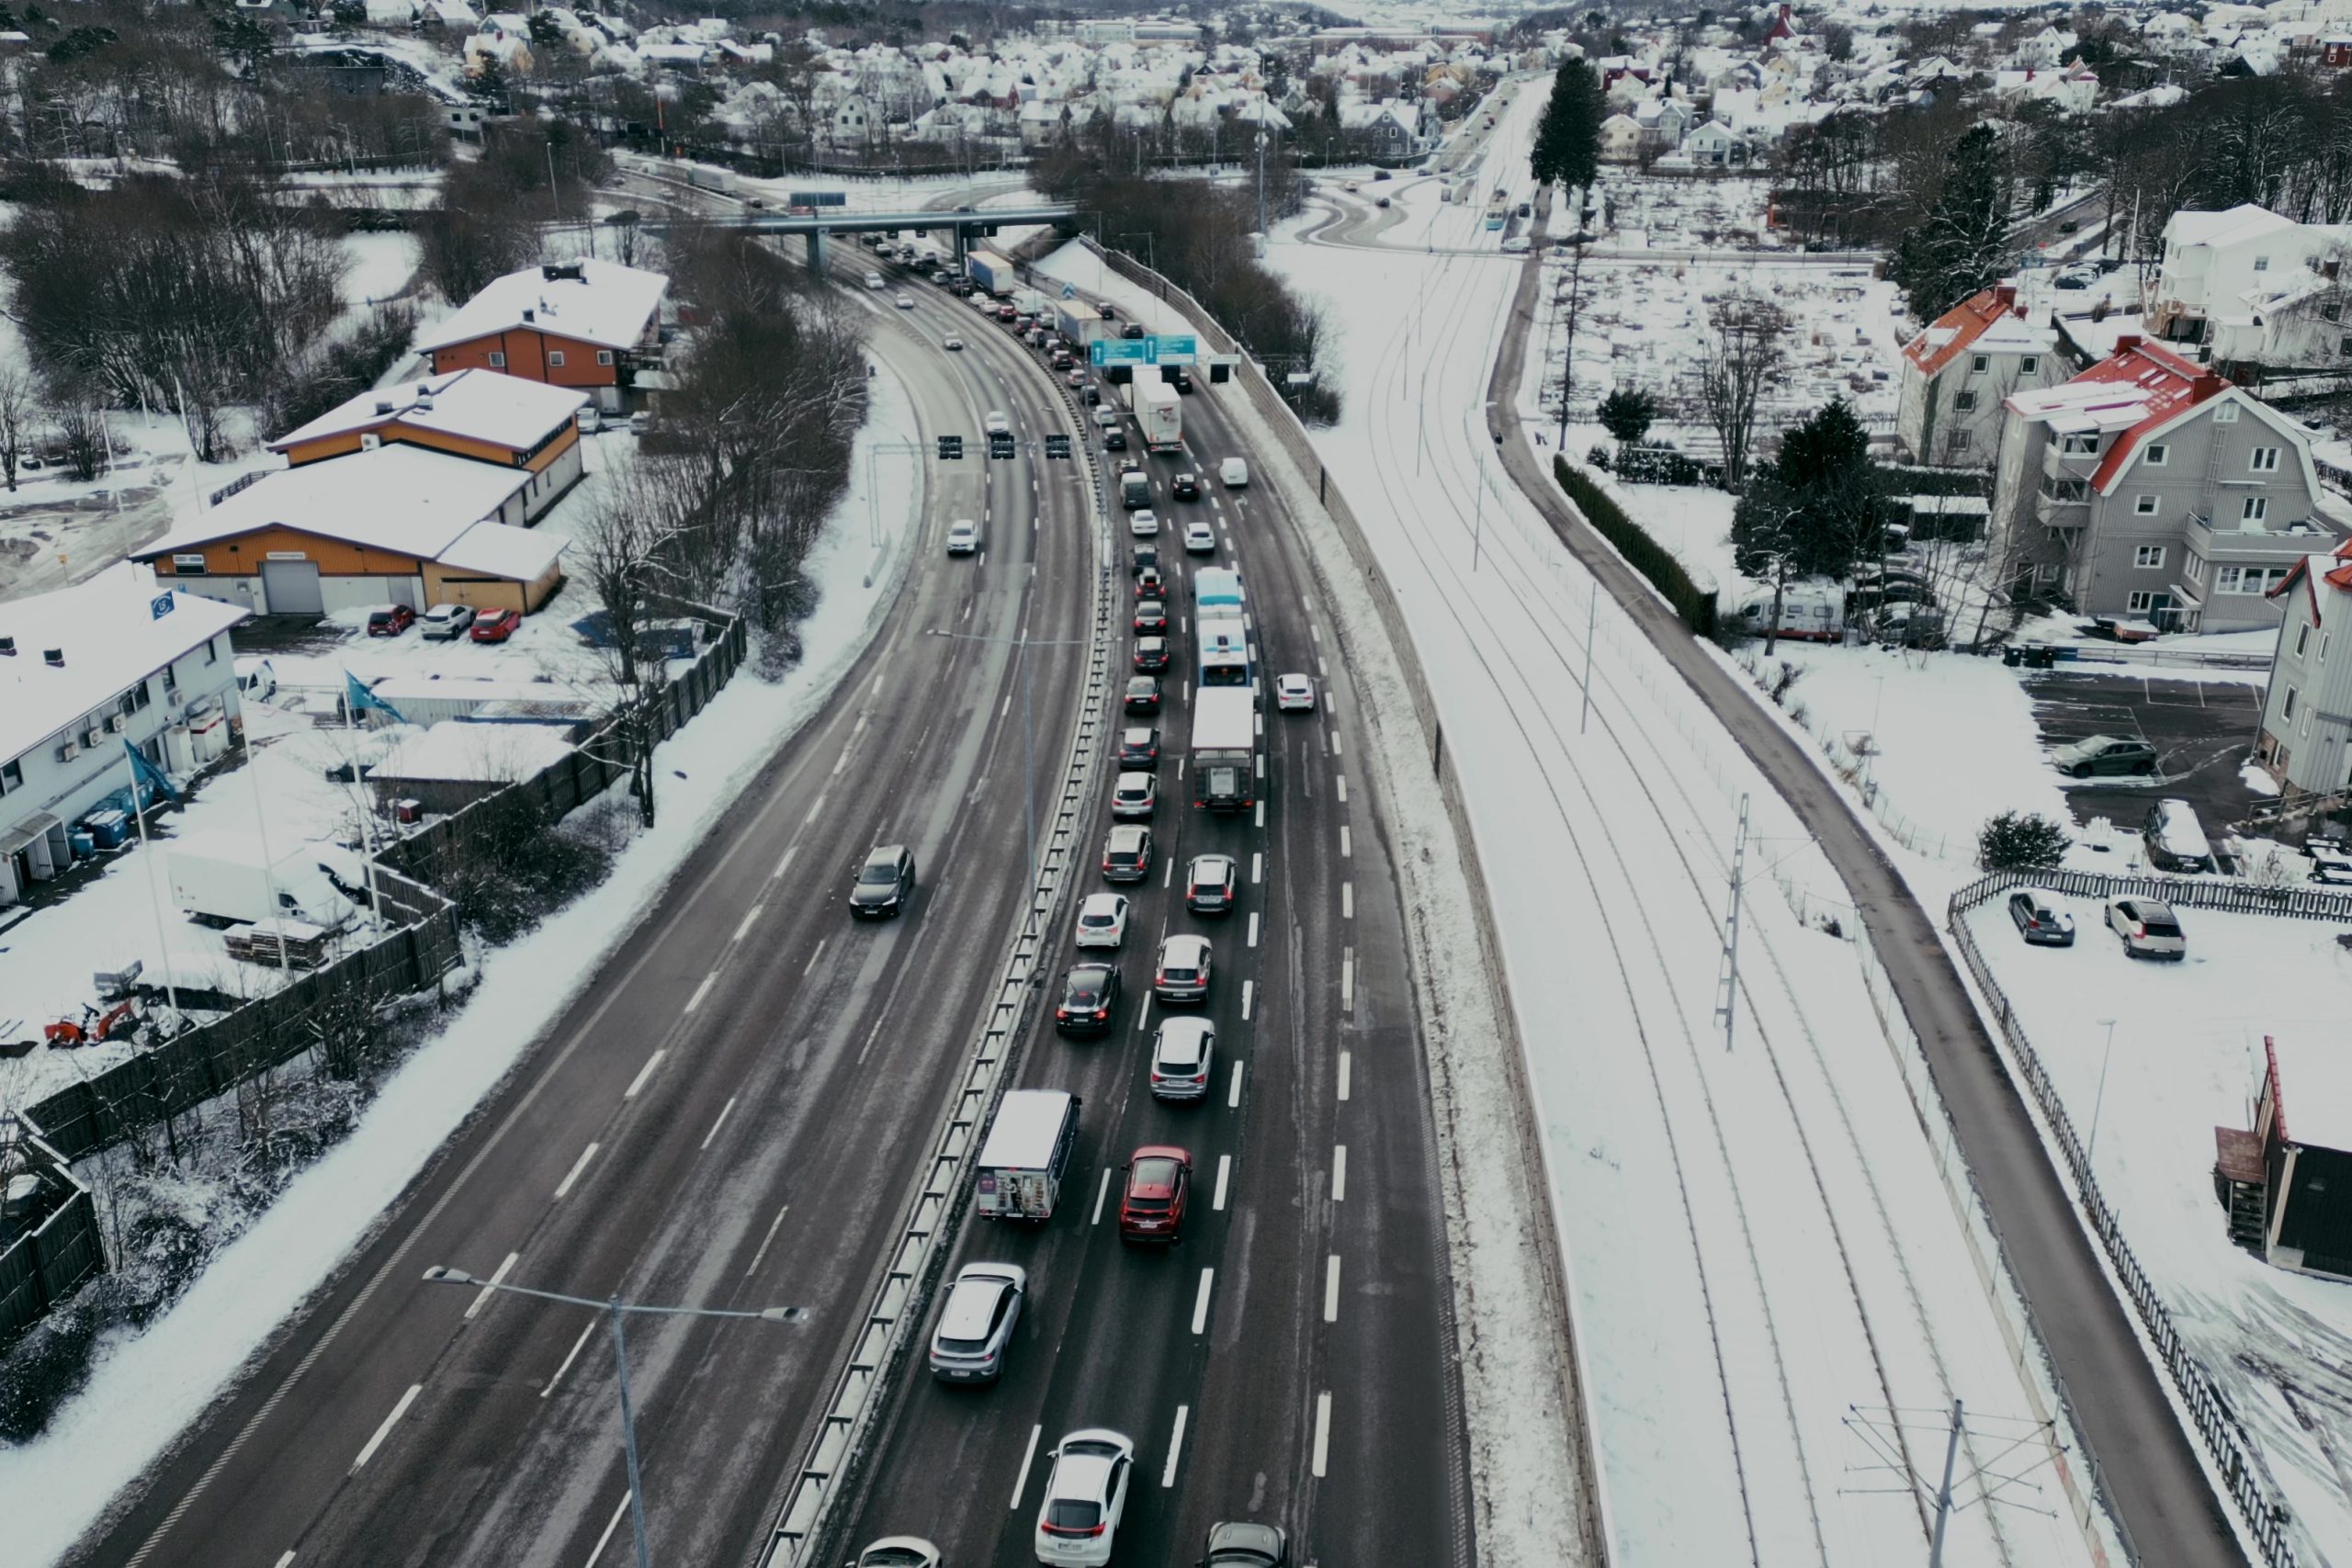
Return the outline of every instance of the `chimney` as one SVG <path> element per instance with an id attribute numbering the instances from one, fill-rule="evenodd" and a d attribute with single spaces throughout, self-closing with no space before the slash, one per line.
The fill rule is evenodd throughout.
<path id="1" fill-rule="evenodd" d="M 2005 310 L 2016 305 L 2018 294 L 2016 285 L 2005 283 L 1996 286 L 1994 291 L 1996 295 L 1996 304 Z"/>
<path id="2" fill-rule="evenodd" d="M 44 650 L 44 660 L 49 667 L 62 669 L 65 666 L 64 649 L 54 648 Z"/>
<path id="3" fill-rule="evenodd" d="M 2208 372 L 2197 376 L 2192 382 L 2192 401 L 2202 401 L 2219 394 L 2230 383 L 2219 374 Z"/>
<path id="4" fill-rule="evenodd" d="M 536 321 L 536 311 L 530 308 L 525 308 L 521 312 L 523 322 L 529 323 Z"/>
<path id="5" fill-rule="evenodd" d="M 393 412 L 394 405 L 390 400 L 379 400 L 375 405 L 375 413 L 379 416 L 387 416 Z"/>
<path id="6" fill-rule="evenodd" d="M 2120 355 L 2135 351 L 2140 347 L 2143 341 L 2142 335 L 2137 333 L 2122 333 L 2116 339 L 2116 354 Z"/>
<path id="7" fill-rule="evenodd" d="M 15 657 L 17 652 L 16 642 L 13 636 L 0 636 L 0 657 Z"/>

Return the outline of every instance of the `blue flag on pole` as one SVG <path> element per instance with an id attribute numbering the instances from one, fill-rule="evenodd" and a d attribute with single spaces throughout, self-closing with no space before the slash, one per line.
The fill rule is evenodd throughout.
<path id="1" fill-rule="evenodd" d="M 150 799 L 158 795 L 176 800 L 178 796 L 165 773 L 146 757 L 126 738 L 123 743 L 135 779 L 151 793 Z"/>
<path id="2" fill-rule="evenodd" d="M 351 715 L 355 720 L 359 714 L 370 709 L 381 711 L 390 716 L 394 722 L 406 723 L 405 719 L 392 705 L 377 695 L 346 670 L 346 699 Z"/>

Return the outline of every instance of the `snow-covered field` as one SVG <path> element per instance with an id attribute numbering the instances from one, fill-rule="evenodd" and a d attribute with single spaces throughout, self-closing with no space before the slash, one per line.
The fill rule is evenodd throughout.
<path id="1" fill-rule="evenodd" d="M 1936 1409 L 1956 1395 L 1994 1420 L 2026 1417 L 2035 1398 L 2018 1380 L 1849 948 L 1759 891 L 1747 901 L 1732 1049 L 1713 1014 L 1731 843 L 1743 795 L 1751 803 L 1748 866 L 1823 898 L 1839 891 L 1805 833 L 1611 604 L 1599 604 L 1589 724 L 1579 717 L 1591 584 L 1501 477 L 1482 408 L 1517 269 L 1483 255 L 1478 213 L 1431 202 L 1424 253 L 1310 245 L 1280 234 L 1269 262 L 1330 309 L 1344 362 L 1344 422 L 1316 438 L 1396 589 L 1439 705 L 1481 854 L 1531 1068 L 1588 1368 L 1613 1545 L 1622 1561 L 1710 1562 L 1798 1557 L 1838 1564 L 1912 1561 L 1924 1548 L 1920 1514 L 1910 1499 L 1857 1479 L 1874 1462 L 1853 1412 Z M 2045 1469 L 2031 1477 L 2040 1511 L 1980 1509 L 1954 1519 L 1954 1560 L 2069 1564 L 2092 1558 Z M 1541 94 L 1525 94 L 1509 113 L 1485 183 L 1518 176 Z M 1910 1461 L 1924 1465 L 1940 1438 L 1909 1432 Z M 1990 1460 L 1995 1444 L 1972 1435 L 1963 1457 Z"/>
<path id="2" fill-rule="evenodd" d="M 2273 1269 L 2231 1242 L 2212 1183 L 2214 1127 L 2250 1127 L 2250 1106 L 2261 1084 L 2266 1035 L 2305 1050 L 2343 1051 L 2346 1018 L 2352 1015 L 2352 962 L 2327 922 L 2178 908 L 2189 954 L 2179 965 L 2130 961 L 2104 930 L 2095 900 L 2062 898 L 2079 931 L 2073 949 L 2026 948 L 1997 897 L 1965 917 L 2079 1133 L 2090 1145 L 2095 1175 L 2135 1253 L 2159 1284 L 2176 1324 L 2221 1385 L 2301 1530 L 2298 1551 L 2316 1568 L 2352 1562 L 2352 1287 Z"/>
<path id="3" fill-rule="evenodd" d="M 875 441 L 910 445 L 920 435 L 905 389 L 883 368 L 874 381 L 870 417 L 851 461 L 851 483 L 808 565 L 823 596 L 802 627 L 805 660 L 775 684 L 743 672 L 661 752 L 666 777 L 661 821 L 620 853 L 612 880 L 522 940 L 481 959 L 481 982 L 440 1033 L 388 1082 L 354 1134 L 291 1184 L 274 1208 L 215 1259 L 186 1296 L 145 1331 L 104 1348 L 90 1382 L 35 1443 L 0 1450 L 0 1517 L 7 1520 L 7 1561 L 33 1565 L 54 1561 L 109 1501 L 187 1423 L 339 1259 L 621 941 L 697 840 L 726 811 L 762 761 L 817 708 L 876 632 L 910 560 L 924 493 L 914 460 L 885 453 L 869 468 L 865 449 Z M 864 526 L 870 471 L 880 482 L 889 553 L 877 570 Z"/>

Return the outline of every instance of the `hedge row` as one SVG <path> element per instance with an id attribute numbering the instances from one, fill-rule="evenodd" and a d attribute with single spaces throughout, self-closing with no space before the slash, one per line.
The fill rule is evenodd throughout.
<path id="1" fill-rule="evenodd" d="M 1556 480 L 1592 526 L 1665 595 L 1690 628 L 1700 637 L 1712 637 L 1716 626 L 1717 596 L 1714 590 L 1699 588 L 1679 561 L 1641 528 L 1592 479 L 1570 465 L 1565 456 L 1555 453 L 1554 467 Z"/>

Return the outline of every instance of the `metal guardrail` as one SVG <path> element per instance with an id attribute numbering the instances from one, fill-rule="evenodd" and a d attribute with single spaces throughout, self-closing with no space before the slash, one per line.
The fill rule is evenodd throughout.
<path id="1" fill-rule="evenodd" d="M 888 1407 L 887 1388 L 910 1345 L 966 1213 L 962 1202 L 984 1129 L 1011 1078 L 1048 939 L 1077 852 L 1076 833 L 1086 811 L 1107 729 L 1117 610 L 1125 604 L 1098 488 L 1093 526 L 1096 580 L 1083 703 L 1043 841 L 1036 874 L 961 1084 L 956 1090 L 906 1205 L 898 1236 L 873 1292 L 849 1357 L 835 1379 L 809 1450 L 785 1491 L 762 1561 L 763 1568 L 806 1568 L 823 1560 L 827 1537 L 843 1527 L 837 1505 L 854 1493 L 857 1469 L 876 1421 Z"/>
<path id="2" fill-rule="evenodd" d="M 1947 930 L 1980 991 L 2073 1179 L 2084 1218 L 2102 1247 L 2157 1359 L 2169 1377 L 2239 1517 L 2240 1526 L 2268 1568 L 2296 1568 L 2299 1560 L 2287 1533 L 2290 1512 L 2266 1483 L 2262 1469 L 2239 1437 L 2240 1421 L 2222 1389 L 2183 1339 L 2159 1291 L 2122 1235 L 2120 1218 L 2104 1195 L 2070 1115 L 1963 918 L 1968 910 L 2015 886 L 2041 886 L 2086 897 L 2148 896 L 2194 907 L 2312 919 L 2352 919 L 2352 896 L 2265 888 L 2221 879 L 2115 877 L 2086 873 L 2003 872 L 1988 875 L 1952 895 L 1947 908 Z"/>

